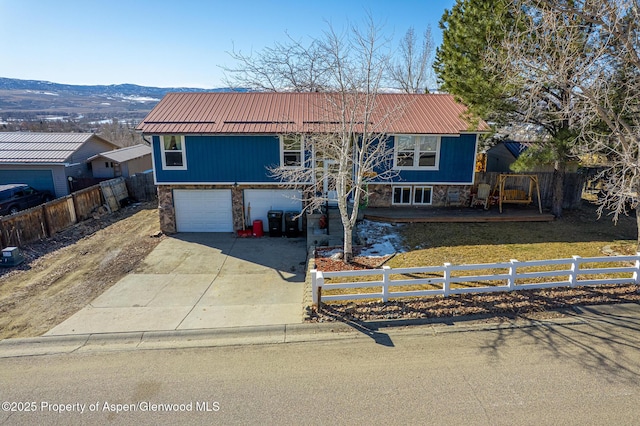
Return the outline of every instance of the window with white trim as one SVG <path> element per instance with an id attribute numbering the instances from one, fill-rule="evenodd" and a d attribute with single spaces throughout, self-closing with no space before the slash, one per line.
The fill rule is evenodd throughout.
<path id="1" fill-rule="evenodd" d="M 160 135 L 160 140 L 162 159 L 162 163 L 163 169 L 186 169 L 186 160 L 185 151 L 184 136 L 180 135 Z"/>
<path id="2" fill-rule="evenodd" d="M 395 144 L 394 167 L 398 169 L 437 169 L 439 162 L 440 136 L 426 135 L 394 135 Z"/>
<path id="3" fill-rule="evenodd" d="M 302 167 L 304 158 L 303 141 L 301 136 L 280 136 L 281 154 L 281 167 L 293 168 Z"/>
<path id="4" fill-rule="evenodd" d="M 392 205 L 428 205 L 432 204 L 432 192 L 433 188 L 430 186 L 392 186 Z"/>
<path id="5" fill-rule="evenodd" d="M 432 187 L 424 186 L 417 186 L 413 188 L 413 205 L 427 205 L 432 203 Z"/>
<path id="6" fill-rule="evenodd" d="M 393 193 L 392 197 L 392 204 L 397 205 L 411 205 L 411 197 L 412 191 L 410 186 L 394 186 L 392 189 Z"/>

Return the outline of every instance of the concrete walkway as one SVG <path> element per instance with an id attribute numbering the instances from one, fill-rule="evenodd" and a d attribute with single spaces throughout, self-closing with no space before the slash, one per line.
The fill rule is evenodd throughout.
<path id="1" fill-rule="evenodd" d="M 184 330 L 301 323 L 303 292 L 306 264 L 305 239 L 269 238 L 245 239 L 226 234 L 203 233 L 199 234 L 180 234 L 163 240 L 137 270 L 125 277 L 83 309 L 44 335 L 57 335 Z"/>

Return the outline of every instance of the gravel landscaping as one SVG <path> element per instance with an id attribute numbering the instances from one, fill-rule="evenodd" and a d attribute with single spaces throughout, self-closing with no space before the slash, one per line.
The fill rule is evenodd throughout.
<path id="1" fill-rule="evenodd" d="M 490 256 L 504 256 L 512 252 L 520 260 L 560 258 L 570 253 L 585 257 L 621 254 L 632 254 L 635 250 L 635 217 L 625 217 L 615 226 L 607 217 L 596 221 L 593 206 L 587 204 L 584 209 L 568 213 L 565 218 L 546 225 L 522 224 L 500 225 L 493 228 L 501 237 L 486 238 L 487 226 L 453 226 L 446 224 L 415 224 L 396 226 L 388 224 L 365 223 L 360 232 L 364 245 L 355 249 L 353 264 L 346 264 L 339 258 L 340 248 L 329 248 L 317 251 L 315 262 L 317 270 L 325 271 L 352 270 L 379 268 L 385 264 L 396 267 L 436 265 L 449 258 L 455 258 L 455 264 L 477 262 L 479 258 L 489 262 L 509 260 Z M 364 322 L 369 321 L 415 319 L 443 319 L 455 317 L 472 317 L 499 320 L 507 318 L 539 319 L 563 316 L 565 312 L 577 306 L 622 303 L 640 303 L 640 285 L 606 286 L 563 288 L 462 295 L 454 295 L 444 298 L 440 296 L 405 299 L 393 299 L 385 303 L 373 300 L 323 303 L 321 310 L 310 313 L 309 320 L 313 322 L 348 321 Z M 467 235 L 454 235 L 448 248 L 446 238 L 458 227 Z M 559 241 L 564 232 L 573 235 L 565 242 Z M 421 263 L 424 258 L 432 259 L 433 263 Z M 436 245 L 429 237 L 434 235 L 438 239 Z M 576 235 L 579 229 L 584 229 L 584 235 Z M 549 236 L 549 243 L 545 242 L 545 234 Z M 475 228 L 480 235 L 474 235 Z"/>
<path id="2" fill-rule="evenodd" d="M 597 305 L 619 303 L 640 303 L 640 286 L 634 285 L 619 286 L 581 287 L 582 288 L 520 291 L 509 293 L 495 293 L 480 295 L 455 295 L 447 298 L 437 297 L 423 298 L 419 300 L 392 300 L 386 303 L 376 301 L 356 303 L 339 303 L 323 304 L 320 312 L 314 311 L 310 317 L 310 321 L 317 322 L 342 321 L 356 321 L 360 322 L 386 320 L 411 319 L 439 319 L 451 317 L 482 316 L 480 317 L 540 319 L 564 316 L 563 312 L 575 306 Z"/>

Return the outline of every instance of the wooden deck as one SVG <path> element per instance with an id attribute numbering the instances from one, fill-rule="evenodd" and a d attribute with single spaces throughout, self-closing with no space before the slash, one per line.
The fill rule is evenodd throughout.
<path id="1" fill-rule="evenodd" d="M 452 208 L 413 208 L 409 207 L 389 208 L 367 208 L 364 212 L 364 218 L 376 221 L 395 223 L 476 223 L 499 222 L 550 222 L 554 220 L 554 216 L 548 212 L 539 213 L 537 206 L 513 206 L 503 207 L 503 213 L 499 213 L 497 205 L 486 211 L 481 208 L 460 207 Z"/>

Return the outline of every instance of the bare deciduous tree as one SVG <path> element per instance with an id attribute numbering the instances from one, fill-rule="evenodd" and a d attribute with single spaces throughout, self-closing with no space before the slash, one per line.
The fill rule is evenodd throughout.
<path id="1" fill-rule="evenodd" d="M 521 10 L 526 10 L 531 18 L 522 27 L 512 33 L 510 53 L 518 50 L 518 38 L 534 34 L 541 49 L 534 52 L 523 50 L 524 54 L 510 57 L 526 72 L 522 72 L 523 79 L 531 83 L 530 100 L 534 113 L 541 105 L 545 106 L 556 97 L 554 93 L 565 93 L 568 101 L 557 103 L 559 116 L 555 122 L 569 121 L 572 141 L 580 142 L 571 149 L 580 154 L 604 154 L 608 160 L 607 169 L 601 174 L 606 180 L 606 190 L 600 201 L 599 215 L 608 209 L 615 219 L 626 212 L 630 202 L 636 213 L 640 230 L 640 204 L 637 199 L 640 192 L 640 2 L 636 0 L 577 0 L 567 1 L 532 0 L 513 3 Z M 640 247 L 640 232 L 637 241 Z"/>
<path id="2" fill-rule="evenodd" d="M 320 91 L 315 104 L 310 106 L 315 115 L 308 122 L 308 129 L 289 136 L 303 138 L 305 149 L 314 153 L 312 161 L 329 161 L 335 166 L 319 168 L 313 163 L 298 168 L 276 167 L 271 170 L 272 174 L 280 179 L 284 186 L 304 189 L 306 210 L 315 210 L 326 202 L 327 194 L 322 192 L 322 182 L 326 179 L 330 180 L 337 195 L 338 206 L 344 230 L 344 260 L 349 263 L 353 258 L 352 235 L 361 201 L 366 194 L 366 181 L 372 174 L 377 173 L 376 179 L 387 179 L 394 173 L 391 166 L 393 150 L 386 142 L 385 128 L 402 113 L 403 106 L 399 104 L 381 106 L 378 96 L 385 73 L 388 69 L 390 56 L 386 41 L 380 35 L 379 29 L 370 18 L 366 26 L 354 26 L 346 33 L 337 33 L 330 26 L 321 39 L 314 39 L 308 48 L 294 42 L 291 46 L 279 45 L 273 49 L 268 49 L 254 57 L 236 57 L 240 62 L 231 75 L 239 85 L 266 90 Z M 267 64 L 278 64 L 273 74 Z"/>
<path id="3" fill-rule="evenodd" d="M 122 147 L 133 146 L 133 145 L 145 143 L 142 137 L 135 129 L 136 124 L 133 122 L 122 122 L 115 118 L 108 122 L 101 124 L 97 132 L 103 138 L 113 143 Z"/>
<path id="4" fill-rule="evenodd" d="M 578 146 L 580 138 L 580 116 L 576 114 L 575 107 L 580 99 L 580 88 L 586 81 L 591 79 L 590 70 L 579 62 L 583 52 L 589 50 L 594 36 L 594 30 L 578 14 L 559 14 L 542 3 L 533 8 L 529 0 L 512 2 L 512 12 L 517 24 L 505 31 L 506 36 L 497 47 L 488 50 L 487 63 L 495 75 L 500 75 L 513 106 L 511 114 L 513 122 L 530 123 L 545 131 L 543 137 L 531 144 L 529 151 L 535 153 L 539 161 L 554 164 L 552 212 L 557 218 L 562 215 L 564 178 L 569 161 L 577 160 Z"/>
<path id="5" fill-rule="evenodd" d="M 328 85 L 327 81 L 329 72 L 319 41 L 313 39 L 308 47 L 290 37 L 287 44 L 277 43 L 272 47 L 267 47 L 257 53 L 246 54 L 234 50 L 228 53 L 236 62 L 238 66 L 224 68 L 225 74 L 225 83 L 231 87 L 236 87 L 259 91 L 281 91 L 306 92 L 325 91 Z"/>
<path id="6" fill-rule="evenodd" d="M 278 167 L 271 169 L 272 174 L 280 179 L 285 186 L 297 188 L 302 187 L 305 191 L 306 211 L 320 210 L 330 199 L 330 195 L 323 186 L 325 180 L 330 182 L 329 189 L 335 191 L 342 224 L 344 231 L 344 261 L 349 262 L 353 257 L 352 236 L 361 202 L 367 195 L 367 181 L 373 176 L 379 181 L 387 180 L 398 174 L 393 168 L 393 146 L 387 142 L 387 133 L 388 125 L 399 117 L 406 106 L 402 101 L 380 103 L 379 94 L 354 91 L 319 94 L 318 101 L 313 105 L 315 117 L 309 132 L 303 135 L 294 134 L 290 137 L 303 137 L 305 148 L 313 151 L 315 163 L 303 168 Z M 328 163 L 330 167 L 322 167 L 321 164 Z"/>
<path id="7" fill-rule="evenodd" d="M 432 67 L 434 48 L 434 44 L 430 26 L 426 29 L 420 42 L 413 27 L 407 30 L 405 35 L 401 40 L 399 44 L 399 52 L 400 56 L 390 68 L 389 75 L 390 80 L 395 84 L 405 93 L 428 93 L 428 85 L 432 77 Z"/>
<path id="8" fill-rule="evenodd" d="M 599 214 L 608 209 L 616 221 L 620 214 L 626 214 L 628 205 L 635 209 L 638 222 L 638 244 L 640 248 L 640 204 L 637 199 L 640 192 L 640 2 L 636 0 L 584 0 L 563 4 L 547 1 L 542 2 L 559 14 L 571 13 L 578 15 L 589 25 L 593 27 L 597 35 L 593 40 L 590 48 L 579 55 L 580 67 L 589 70 L 591 76 L 579 89 L 581 103 L 575 111 L 581 114 L 583 137 L 591 143 L 583 150 L 587 153 L 604 153 L 608 161 L 608 167 L 602 175 L 606 180 L 606 190 L 600 200 Z"/>

